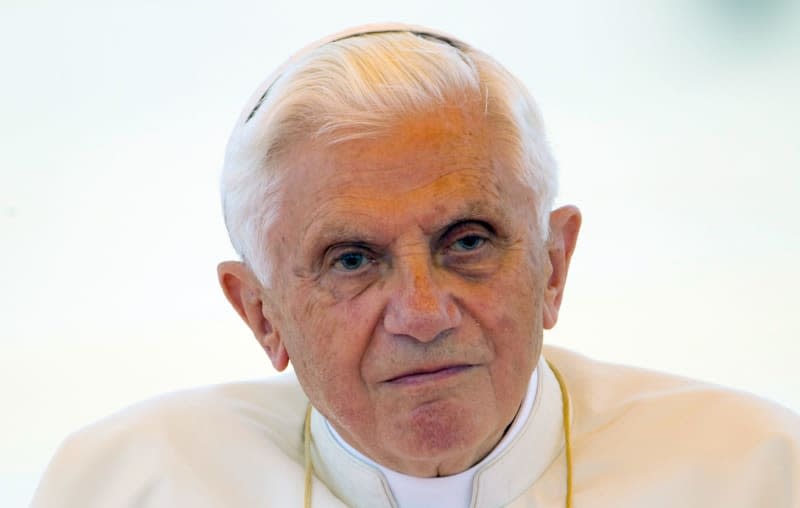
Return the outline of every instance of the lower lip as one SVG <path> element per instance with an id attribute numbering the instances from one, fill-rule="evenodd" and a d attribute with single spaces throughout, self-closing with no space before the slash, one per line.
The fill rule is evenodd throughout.
<path id="1" fill-rule="evenodd" d="M 473 366 L 467 365 L 462 365 L 442 369 L 432 372 L 415 374 L 399 377 L 389 381 L 390 384 L 399 385 L 415 385 L 433 381 L 442 380 L 454 376 L 471 368 Z"/>

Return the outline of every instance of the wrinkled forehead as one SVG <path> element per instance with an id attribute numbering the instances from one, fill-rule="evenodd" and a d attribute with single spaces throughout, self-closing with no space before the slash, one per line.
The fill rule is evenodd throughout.
<path id="1" fill-rule="evenodd" d="M 405 216 L 429 216 L 423 223 L 436 224 L 447 217 L 466 216 L 506 215 L 510 206 L 519 207 L 518 213 L 533 213 L 533 196 L 528 188 L 520 184 L 512 167 L 514 163 L 492 134 L 476 103 L 473 108 L 439 107 L 407 117 L 393 125 L 385 135 L 351 140 L 330 145 L 312 139 L 297 143 L 286 155 L 286 163 L 292 167 L 282 180 L 279 215 L 301 231 L 336 229 L 338 225 L 328 220 L 335 216 L 348 222 L 366 221 L 378 224 Z"/>
<path id="2" fill-rule="evenodd" d="M 281 76 L 316 50 L 327 44 L 354 37 L 366 36 L 375 34 L 404 32 L 427 38 L 435 39 L 459 49 L 466 47 L 466 43 L 444 32 L 420 26 L 397 23 L 384 23 L 382 24 L 371 24 L 354 27 L 345 30 L 322 38 L 306 46 L 294 54 L 280 66 L 265 80 L 261 84 L 252 95 L 243 109 L 237 124 L 239 126 L 246 124 L 256 116 L 274 84 L 279 80 Z"/>

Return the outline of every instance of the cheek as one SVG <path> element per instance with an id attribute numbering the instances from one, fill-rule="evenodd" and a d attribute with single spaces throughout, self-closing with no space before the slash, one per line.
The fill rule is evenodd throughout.
<path id="1" fill-rule="evenodd" d="M 287 348 L 299 381 L 315 408 L 339 428 L 350 428 L 354 425 L 370 424 L 372 415 L 368 394 L 362 373 L 364 355 L 372 340 L 374 327 L 368 319 L 369 311 L 364 304 L 360 305 L 351 302 L 347 304 L 329 305 L 313 298 L 308 298 L 294 315 L 296 325 L 291 351 Z"/>
<path id="2" fill-rule="evenodd" d="M 542 329 L 542 285 L 531 266 L 526 263 L 518 263 L 515 268 L 504 271 L 489 284 L 476 287 L 470 302 L 470 310 L 483 330 L 496 357 L 502 360 L 496 365 L 500 370 L 507 371 L 525 368 L 537 357 L 541 347 Z"/>
<path id="3" fill-rule="evenodd" d="M 326 363 L 318 360 L 331 358 L 332 348 L 332 338 L 326 331 L 335 329 L 335 324 L 330 322 L 331 315 L 325 312 L 321 300 L 315 297 L 312 291 L 301 285 L 293 293 L 282 296 L 286 304 L 284 318 L 278 328 L 290 359 L 295 371 L 303 384 L 318 384 L 317 380 L 326 377 Z"/>
<path id="4" fill-rule="evenodd" d="M 284 340 L 291 360 L 299 377 L 303 378 L 307 384 L 316 386 L 316 392 L 336 390 L 336 386 L 348 386 L 351 391 L 354 383 L 359 382 L 362 358 L 373 336 L 379 312 L 374 298 L 360 298 L 338 302 L 325 290 L 312 287 L 301 287 L 291 299 L 294 304 L 290 306 Z"/>
<path id="5" fill-rule="evenodd" d="M 540 309 L 543 293 L 543 283 L 532 268 L 526 263 L 519 263 L 513 268 L 502 270 L 487 284 L 480 284 L 470 289 L 474 294 L 472 299 L 477 313 L 482 314 L 484 318 L 490 320 L 486 325 L 491 326 L 496 330 L 509 332 L 521 328 L 531 328 L 539 321 L 536 314 L 541 314 Z"/>

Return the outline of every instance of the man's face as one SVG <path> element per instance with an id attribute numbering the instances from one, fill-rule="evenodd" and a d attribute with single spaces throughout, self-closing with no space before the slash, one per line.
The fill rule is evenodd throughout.
<path id="1" fill-rule="evenodd" d="M 509 162 L 493 140 L 478 108 L 451 108 L 405 118 L 386 136 L 331 145 L 309 142 L 296 144 L 287 156 L 281 214 L 268 236 L 275 253 L 274 289 L 264 296 L 264 314 L 286 350 L 303 387 L 314 405 L 348 443 L 382 464 L 416 476 L 448 475 L 464 470 L 482 458 L 496 445 L 517 412 L 540 353 L 542 329 L 542 291 L 551 268 L 531 225 L 536 224 L 531 193 L 514 179 Z"/>

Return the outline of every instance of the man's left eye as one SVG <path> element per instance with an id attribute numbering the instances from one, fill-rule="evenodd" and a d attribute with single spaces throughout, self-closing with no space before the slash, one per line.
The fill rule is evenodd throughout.
<path id="1" fill-rule="evenodd" d="M 453 245 L 457 250 L 467 251 L 471 251 L 477 249 L 483 245 L 487 241 L 484 237 L 477 235 L 467 235 L 456 240 Z"/>

